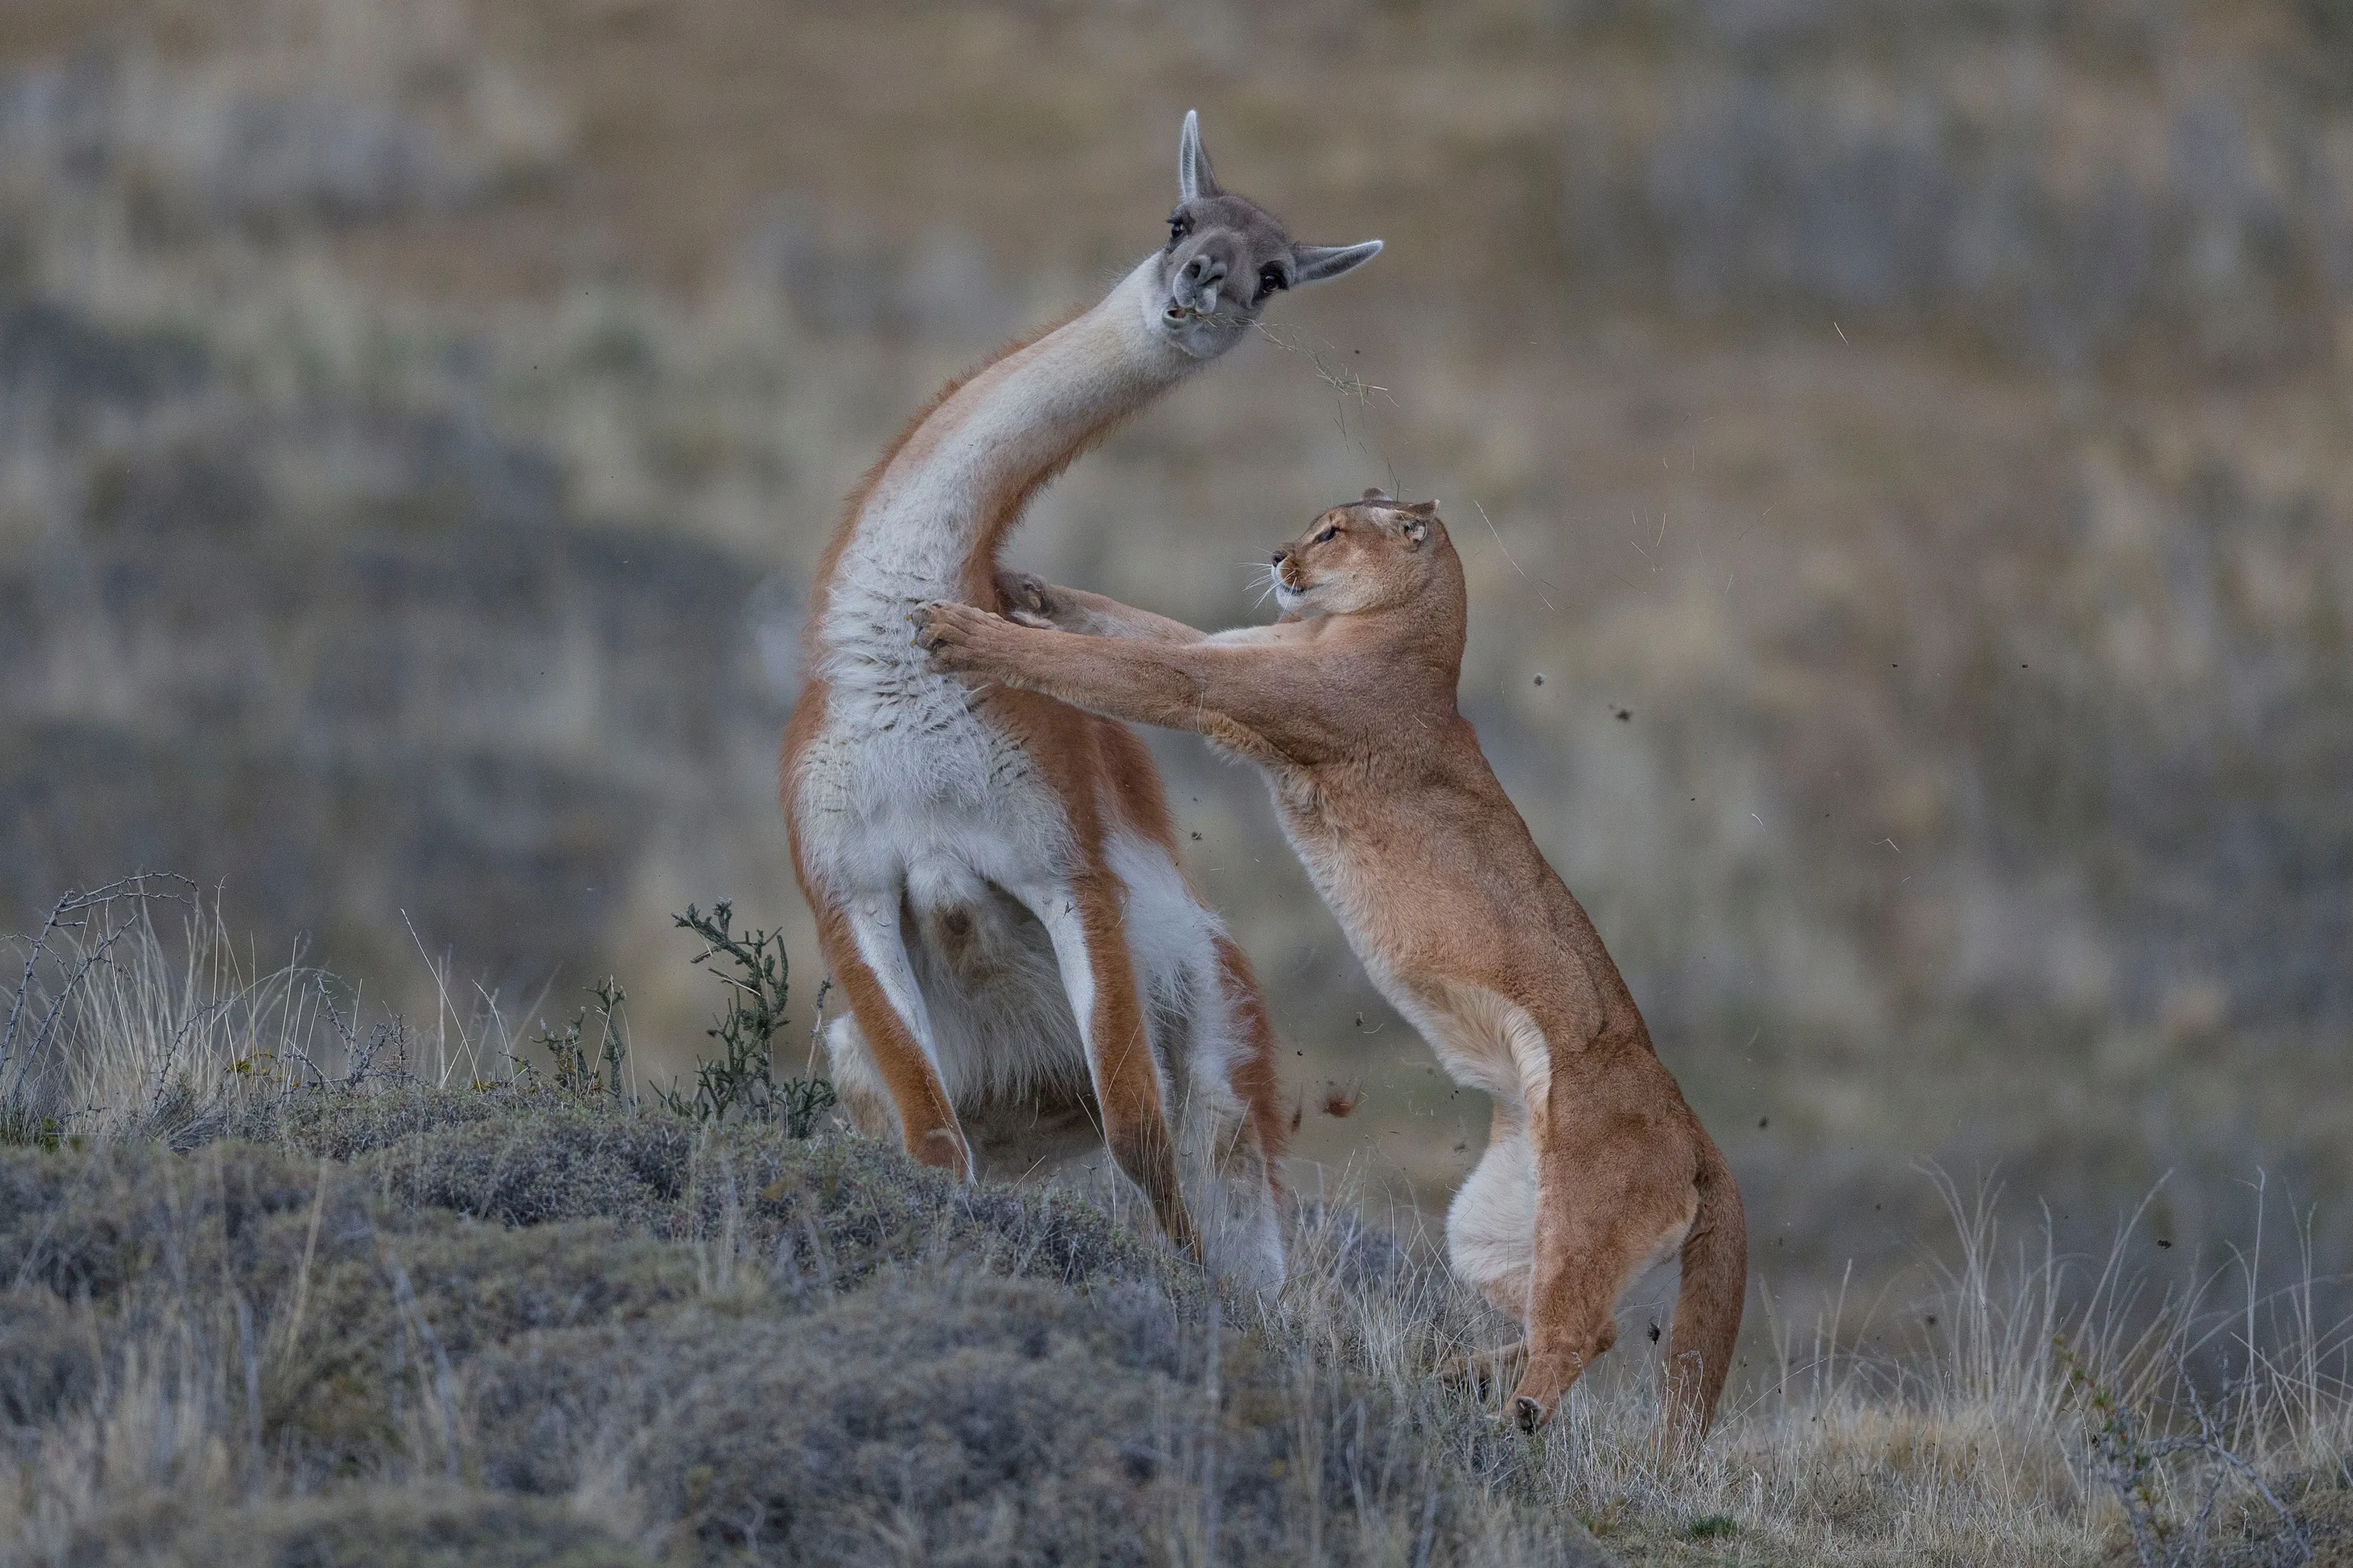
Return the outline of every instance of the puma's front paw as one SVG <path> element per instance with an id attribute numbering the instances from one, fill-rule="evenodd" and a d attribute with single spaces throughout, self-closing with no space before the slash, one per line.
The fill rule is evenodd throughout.
<path id="1" fill-rule="evenodd" d="M 1006 618 L 1018 624 L 1041 629 L 1055 629 L 1057 606 L 1050 585 L 1034 574 L 1000 569 L 997 575 L 997 582 Z"/>
<path id="2" fill-rule="evenodd" d="M 1009 625 L 1004 619 L 973 606 L 938 600 L 923 606 L 917 615 L 916 643 L 932 652 L 943 667 L 962 672 L 985 672 L 986 650 L 996 633 Z"/>

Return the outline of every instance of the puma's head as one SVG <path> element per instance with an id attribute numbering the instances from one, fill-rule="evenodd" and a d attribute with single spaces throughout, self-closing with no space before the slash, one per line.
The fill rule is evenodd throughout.
<path id="1" fill-rule="evenodd" d="M 1402 503 L 1374 489 L 1359 502 L 1330 509 L 1317 517 L 1300 539 L 1273 552 L 1272 564 L 1277 600 L 1286 613 L 1303 616 L 1343 615 L 1388 608 L 1439 595 L 1459 610 L 1463 592 L 1461 568 L 1434 502 Z"/>

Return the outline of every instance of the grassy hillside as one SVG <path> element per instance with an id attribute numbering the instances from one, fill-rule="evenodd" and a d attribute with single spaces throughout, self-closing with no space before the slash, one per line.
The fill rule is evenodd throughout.
<path id="1" fill-rule="evenodd" d="M 1453 1357 L 1504 1340 L 1504 1322 L 1434 1264 L 1428 1235 L 1367 1223 L 1342 1193 L 1295 1192 L 1285 1218 L 1291 1277 L 1271 1298 L 1225 1297 L 1155 1239 L 1141 1204 L 1099 1178 L 968 1191 L 818 1117 L 700 1116 L 661 1108 L 596 1011 L 551 1038 L 360 1027 L 343 984 L 313 969 L 248 970 L 205 912 L 181 936 L 164 885 L 66 912 L 56 968 L 0 1031 L 0 1564 L 734 1563 L 2058 1564 L 2333 1563 L 2353 1544 L 2353 1427 L 2338 1342 L 2311 1318 L 2311 1281 L 2274 1266 L 2194 1298 L 2154 1298 L 2124 1250 L 2086 1261 L 2015 1246 L 1961 1193 L 1929 1288 L 1804 1324 L 1760 1288 L 1715 1435 L 1689 1464 L 1657 1454 L 1657 1293 L 1628 1302 L 1620 1343 L 1543 1435 L 1525 1438 L 1442 1373 Z"/>

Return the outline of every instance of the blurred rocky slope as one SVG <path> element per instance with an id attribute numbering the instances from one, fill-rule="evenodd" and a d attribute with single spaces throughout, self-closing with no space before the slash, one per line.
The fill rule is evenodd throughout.
<path id="1" fill-rule="evenodd" d="M 2006 1161 L 2016 1182 L 2105 1219 L 2169 1166 L 2173 1228 L 2205 1235 L 2199 1182 L 2265 1168 L 2316 1196 L 2347 1191 L 2343 1097 L 2316 1092 L 2353 1020 L 2353 499 L 2342 358 L 2353 281 L 2353 39 L 2329 5 L 2027 0 L 1929 10 L 1888 0 L 1283 7 L 650 6 L 626 0 L 541 0 L 502 7 L 25 6 L 0 46 L 0 887 L 18 920 L 65 885 L 141 863 L 226 880 L 234 916 L 438 1007 L 418 945 L 512 999 L 620 971 L 647 1042 L 692 1039 L 688 1005 L 665 980 L 663 910 L 723 894 L 765 920 L 794 912 L 772 785 L 805 577 L 850 480 L 943 373 L 1096 289 L 1155 238 L 1176 115 L 1198 102 L 1222 173 L 1321 239 L 1388 238 L 1376 269 L 1282 305 L 1270 334 L 1082 462 L 1038 508 L 1023 564 L 1201 620 L 1245 619 L 1263 542 L 1366 482 L 1440 495 L 1471 564 L 1475 626 L 1464 700 L 1530 823 L 1598 918 L 1696 1104 L 1720 1128 L 1778 1248 L 1822 1263 L 1865 1249 L 1908 1160 Z M 1308 1107 L 1303 1148 L 1435 1192 L 1470 1160 L 1480 1126 L 1373 996 L 1273 834 L 1252 780 L 1164 743 L 1199 874 L 1269 978 Z M 1370 1086 L 1345 1123 L 1315 1110 L 1324 1078 Z"/>

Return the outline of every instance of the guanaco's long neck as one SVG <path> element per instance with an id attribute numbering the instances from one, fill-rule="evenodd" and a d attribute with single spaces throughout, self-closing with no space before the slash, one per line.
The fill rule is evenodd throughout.
<path id="1" fill-rule="evenodd" d="M 913 608 L 928 600 L 985 597 L 994 576 L 996 552 L 1032 492 L 1107 429 L 1174 386 L 1202 363 L 1156 337 L 1146 326 L 1146 298 L 1155 263 L 1147 260 L 1091 311 L 976 373 L 911 433 L 884 468 L 849 526 L 830 582 L 819 641 L 837 654 L 907 641 Z"/>

